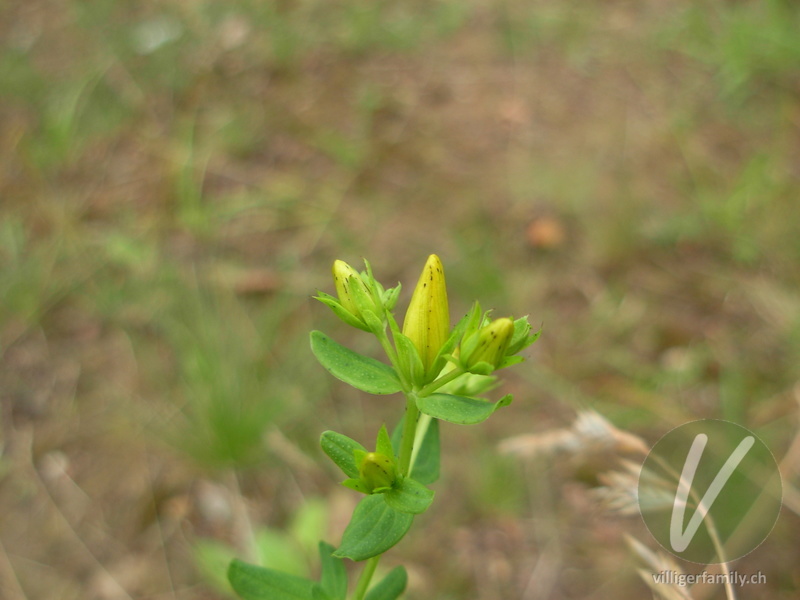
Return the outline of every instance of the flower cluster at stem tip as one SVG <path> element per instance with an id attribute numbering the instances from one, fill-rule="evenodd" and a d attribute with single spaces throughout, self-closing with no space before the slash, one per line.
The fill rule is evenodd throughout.
<path id="1" fill-rule="evenodd" d="M 461 373 L 489 375 L 494 371 L 523 361 L 517 354 L 537 339 L 540 332 L 532 333 L 526 317 L 514 320 L 508 317 L 490 319 L 490 311 L 483 312 L 479 303 L 475 302 L 469 312 L 456 326 L 451 328 L 444 270 L 440 257 L 434 254 L 428 257 L 413 293 L 400 331 L 392 313 L 402 286 L 386 289 L 375 280 L 369 263 L 365 261 L 366 270 L 360 273 L 344 261 L 336 260 L 332 268 L 337 297 L 320 292 L 317 298 L 331 308 L 337 316 L 350 325 L 383 337 L 388 324 L 394 341 L 396 366 L 411 390 L 421 388 L 456 368 Z"/>

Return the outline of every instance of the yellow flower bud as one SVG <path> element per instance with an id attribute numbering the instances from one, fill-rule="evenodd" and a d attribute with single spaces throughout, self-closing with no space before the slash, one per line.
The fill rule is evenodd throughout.
<path id="1" fill-rule="evenodd" d="M 514 322 L 508 318 L 501 318 L 492 322 L 481 329 L 474 335 L 478 336 L 476 345 L 468 357 L 463 357 L 464 364 L 469 368 L 480 362 L 486 362 L 494 368 L 498 367 L 504 358 L 510 342 L 514 333 Z"/>
<path id="2" fill-rule="evenodd" d="M 361 319 L 360 311 L 356 304 L 350 286 L 357 285 L 361 286 L 365 294 L 369 295 L 369 291 L 366 285 L 361 278 L 358 272 L 345 262 L 341 260 L 335 260 L 333 266 L 333 272 L 335 287 L 340 304 L 351 314 L 357 318 Z"/>
<path id="3" fill-rule="evenodd" d="M 430 370 L 440 349 L 448 338 L 450 330 L 449 312 L 444 273 L 442 263 L 438 256 L 431 254 L 427 261 L 414 291 L 404 320 L 402 333 L 410 339 L 418 351 L 426 373 Z"/>
<path id="4" fill-rule="evenodd" d="M 380 453 L 372 452 L 365 455 L 359 466 L 359 473 L 361 482 L 365 485 L 368 493 L 372 493 L 383 488 L 391 488 L 397 477 L 396 467 L 394 461 L 385 455 Z"/>

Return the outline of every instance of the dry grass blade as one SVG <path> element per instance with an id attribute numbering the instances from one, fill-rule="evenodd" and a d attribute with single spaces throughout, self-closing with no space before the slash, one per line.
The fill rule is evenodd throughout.
<path id="1" fill-rule="evenodd" d="M 794 478 L 793 474 L 800 471 L 800 429 L 799 427 L 792 441 L 783 458 L 780 462 L 780 469 L 783 481 L 783 505 L 794 512 L 795 514 L 800 515 L 800 491 L 791 483 Z M 797 407 L 800 411 L 800 382 L 794 386 L 793 393 Z"/>
<path id="2" fill-rule="evenodd" d="M 670 486 L 669 482 L 647 471 L 643 472 L 640 464 L 624 459 L 621 463 L 621 469 L 609 471 L 598 476 L 599 480 L 603 485 L 593 491 L 595 495 L 607 509 L 626 515 L 634 515 L 644 511 L 649 511 L 669 508 L 673 505 L 674 497 L 674 486 Z"/>
<path id="3" fill-rule="evenodd" d="M 604 472 L 597 477 L 603 486 L 592 490 L 594 496 L 606 510 L 627 516 L 640 514 L 639 501 L 640 491 L 638 487 L 640 466 L 624 460 L 623 470 Z"/>
<path id="4" fill-rule="evenodd" d="M 1 539 L 0 540 L 0 589 L 9 594 L 8 600 L 27 600 L 27 597 L 23 589 Z"/>
<path id="5" fill-rule="evenodd" d="M 576 455 L 590 455 L 596 452 L 605 451 L 646 455 L 648 451 L 646 443 L 639 437 L 617 428 L 596 411 L 584 410 L 579 412 L 571 427 L 551 430 L 537 433 L 520 435 L 505 439 L 498 445 L 501 453 L 516 455 L 521 457 L 552 456 L 561 454 Z"/>
<path id="6" fill-rule="evenodd" d="M 694 600 L 686 587 L 673 582 L 679 576 L 683 574 L 682 569 L 668 556 L 660 552 L 654 552 L 635 538 L 631 536 L 625 536 L 626 542 L 631 549 L 651 570 L 637 569 L 638 573 L 646 585 L 660 598 L 664 600 Z M 669 582 L 656 582 L 655 574 L 670 572 L 677 576 Z"/>
<path id="7" fill-rule="evenodd" d="M 686 589 L 680 586 L 673 584 L 656 583 L 653 578 L 653 574 L 646 570 L 637 568 L 637 572 L 643 580 L 658 598 L 665 600 L 694 600 Z"/>

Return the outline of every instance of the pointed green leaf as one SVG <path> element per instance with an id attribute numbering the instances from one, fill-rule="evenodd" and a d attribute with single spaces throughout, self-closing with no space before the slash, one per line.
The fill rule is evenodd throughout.
<path id="1" fill-rule="evenodd" d="M 489 376 L 496 370 L 495 366 L 485 361 L 479 361 L 469 367 L 469 373 L 481 376 Z"/>
<path id="2" fill-rule="evenodd" d="M 398 566 L 391 571 L 367 593 L 365 600 L 397 600 L 405 590 L 407 583 L 407 574 L 404 567 Z"/>
<path id="3" fill-rule="evenodd" d="M 530 335 L 531 325 L 527 322 L 527 316 L 514 321 L 514 334 L 507 350 L 507 355 L 513 355 L 537 341 L 542 332 L 542 328 Z"/>
<path id="4" fill-rule="evenodd" d="M 382 300 L 385 307 L 389 311 L 393 310 L 399 297 L 401 289 L 401 285 L 398 281 L 397 287 L 386 289 L 382 296 Z"/>
<path id="5" fill-rule="evenodd" d="M 365 392 L 373 394 L 392 394 L 401 391 L 401 385 L 393 369 L 380 361 L 364 356 L 346 348 L 319 331 L 312 331 L 310 336 L 312 352 L 323 367 L 337 378 Z"/>
<path id="6" fill-rule="evenodd" d="M 388 457 L 394 457 L 394 451 L 385 424 L 384 424 L 379 431 L 376 442 L 376 452 L 384 455 Z"/>
<path id="7" fill-rule="evenodd" d="M 331 308 L 334 313 L 343 321 L 349 325 L 365 331 L 370 331 L 367 325 L 361 320 L 348 311 L 345 307 L 343 307 L 337 298 L 323 292 L 318 292 L 318 296 L 313 297 Z"/>
<path id="8" fill-rule="evenodd" d="M 334 556 L 349 558 L 355 561 L 361 561 L 377 555 L 383 553 L 400 541 L 409 529 L 413 521 L 413 515 L 401 512 L 389 506 L 385 501 L 382 494 L 375 494 L 366 497 L 358 504 L 344 533 L 340 547 L 335 551 Z"/>
<path id="9" fill-rule="evenodd" d="M 334 547 L 320 540 L 319 548 L 321 563 L 321 578 L 320 585 L 326 596 L 333 600 L 345 600 L 347 592 L 347 573 L 342 559 L 333 556 Z"/>
<path id="10" fill-rule="evenodd" d="M 362 316 L 368 328 L 368 331 L 374 334 L 378 335 L 385 330 L 385 324 L 373 311 L 367 310 L 362 311 Z"/>
<path id="11" fill-rule="evenodd" d="M 410 470 L 413 479 L 422 484 L 428 485 L 433 483 L 438 480 L 439 476 L 440 462 L 440 449 L 439 422 L 435 419 L 431 419 L 424 437 Z"/>
<path id="12" fill-rule="evenodd" d="M 377 302 L 372 293 L 368 288 L 366 281 L 363 285 L 356 285 L 350 284 L 349 289 L 352 300 L 356 306 L 358 311 L 371 331 L 376 333 L 385 329 L 376 311 L 383 312 L 379 297 Z M 362 276 L 361 281 L 365 280 Z"/>
<path id="13" fill-rule="evenodd" d="M 414 479 L 425 485 L 431 484 L 438 480 L 440 464 L 440 446 L 439 425 L 437 419 L 432 419 L 427 428 L 423 440 L 412 465 L 410 471 Z M 399 452 L 405 416 L 393 431 L 391 440 L 396 456 Z M 421 423 L 418 428 L 422 427 Z"/>
<path id="14" fill-rule="evenodd" d="M 388 505 L 404 513 L 419 514 L 427 510 L 433 500 L 434 495 L 434 491 L 429 489 L 422 484 L 409 477 L 406 477 L 398 483 L 389 491 L 384 494 L 385 500 Z"/>
<path id="15" fill-rule="evenodd" d="M 524 357 L 518 356 L 506 356 L 500 363 L 497 368 L 498 370 L 524 362 Z"/>
<path id="16" fill-rule="evenodd" d="M 426 379 L 423 383 L 427 384 L 436 379 L 444 368 L 457 345 L 461 340 L 467 327 L 471 315 L 476 309 L 473 308 L 471 312 L 464 316 L 455 326 L 451 331 L 449 337 L 441 347 Z M 476 310 L 480 311 L 479 304 Z"/>
<path id="17" fill-rule="evenodd" d="M 492 389 L 497 386 L 497 377 L 490 375 L 489 376 L 470 373 L 464 373 L 453 381 L 439 388 L 439 393 L 447 393 L 455 395 L 476 397 Z"/>
<path id="18" fill-rule="evenodd" d="M 364 494 L 370 494 L 371 492 L 364 483 L 359 479 L 353 478 L 349 478 L 341 482 L 342 485 L 349 488 Z"/>
<path id="19" fill-rule="evenodd" d="M 417 405 L 420 411 L 435 418 L 458 424 L 477 424 L 487 419 L 494 411 L 511 403 L 512 399 L 511 395 L 504 396 L 500 401 L 494 403 L 478 398 L 445 394 L 433 394 L 429 396 L 417 399 Z"/>
<path id="20" fill-rule="evenodd" d="M 236 593 L 244 600 L 313 600 L 312 589 L 315 584 L 310 580 L 274 570 L 253 565 L 234 559 L 228 569 L 228 579 Z"/>
<path id="21" fill-rule="evenodd" d="M 342 434 L 330 430 L 325 432 L 321 435 L 320 442 L 321 448 L 342 471 L 351 478 L 357 478 L 359 475 L 358 466 L 353 452 L 357 450 L 366 453 L 366 449 L 361 444 L 350 438 Z"/>

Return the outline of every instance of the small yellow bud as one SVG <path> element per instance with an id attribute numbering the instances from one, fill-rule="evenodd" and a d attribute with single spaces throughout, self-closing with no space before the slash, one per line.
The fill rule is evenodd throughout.
<path id="1" fill-rule="evenodd" d="M 485 326 L 477 332 L 478 339 L 477 344 L 469 356 L 463 359 L 468 369 L 480 362 L 489 363 L 493 368 L 497 368 L 505 357 L 506 352 L 514 333 L 514 322 L 508 318 L 500 318 Z"/>
<path id="2" fill-rule="evenodd" d="M 431 254 L 427 261 L 414 291 L 404 320 L 402 333 L 410 339 L 418 351 L 426 373 L 430 370 L 440 349 L 448 338 L 450 329 L 449 311 L 443 266 L 438 256 Z"/>
<path id="3" fill-rule="evenodd" d="M 358 272 L 345 262 L 341 260 L 335 260 L 332 268 L 337 295 L 342 306 L 350 313 L 357 318 L 361 318 L 359 310 L 354 300 L 351 286 L 356 285 L 361 286 L 366 294 L 369 294 L 369 290 L 361 278 Z"/>
<path id="4" fill-rule="evenodd" d="M 383 454 L 372 452 L 365 455 L 359 466 L 359 472 L 361 483 L 362 481 L 369 493 L 382 488 L 390 488 L 396 480 L 397 476 L 395 463 L 390 458 Z"/>

